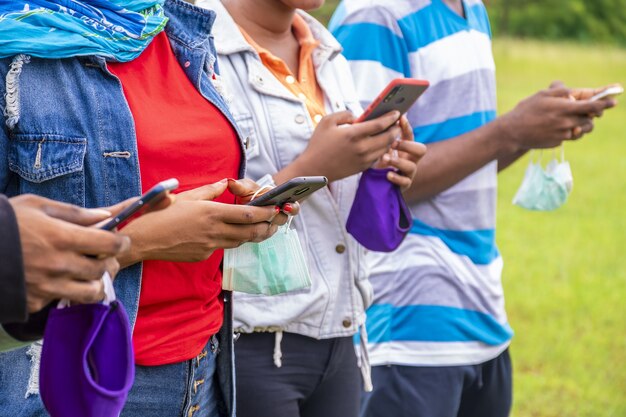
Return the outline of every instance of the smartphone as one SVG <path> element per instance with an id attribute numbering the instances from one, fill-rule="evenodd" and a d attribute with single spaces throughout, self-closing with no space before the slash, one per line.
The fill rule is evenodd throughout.
<path id="1" fill-rule="evenodd" d="M 299 201 L 307 197 L 317 190 L 325 187 L 328 183 L 327 177 L 321 176 L 312 176 L 310 177 L 296 177 L 272 189 L 249 202 L 248 205 L 255 206 L 268 206 L 272 205 L 281 207 L 285 204 Z"/>
<path id="2" fill-rule="evenodd" d="M 110 231 L 117 227 L 121 223 L 129 219 L 134 214 L 141 210 L 146 205 L 153 202 L 157 202 L 165 197 L 165 192 L 174 190 L 178 188 L 179 184 L 177 179 L 172 178 L 158 183 L 141 196 L 141 197 L 130 206 L 125 209 L 105 224 L 99 227 L 102 229 Z"/>
<path id="3" fill-rule="evenodd" d="M 593 96 L 588 100 L 592 101 L 595 101 L 606 98 L 613 98 L 623 93 L 625 89 L 621 86 L 617 85 L 618 86 L 612 86 L 607 88 L 601 92 Z"/>
<path id="4" fill-rule="evenodd" d="M 403 114 L 405 114 L 415 102 L 426 90 L 429 86 L 429 82 L 425 80 L 421 80 L 405 78 L 399 78 L 391 81 L 387 86 L 367 108 L 361 116 L 355 122 L 361 122 L 377 118 L 391 111 L 396 110 Z"/>

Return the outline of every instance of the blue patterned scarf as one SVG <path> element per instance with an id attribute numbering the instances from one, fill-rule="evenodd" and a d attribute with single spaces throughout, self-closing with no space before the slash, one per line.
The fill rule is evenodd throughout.
<path id="1" fill-rule="evenodd" d="M 0 0 L 0 57 L 9 57 L 21 53 L 43 58 L 57 59 L 76 56 L 99 55 L 122 62 L 132 61 L 143 51 L 154 37 L 163 30 L 167 22 L 163 9 L 164 0 L 59 0 L 55 1 L 39 0 L 16 1 L 12 0 Z"/>

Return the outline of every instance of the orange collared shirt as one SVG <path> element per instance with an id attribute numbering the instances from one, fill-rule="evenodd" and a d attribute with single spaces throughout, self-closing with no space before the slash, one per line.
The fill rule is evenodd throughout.
<path id="1" fill-rule="evenodd" d="M 300 46 L 299 63 L 299 73 L 296 78 L 283 60 L 275 56 L 268 50 L 259 45 L 240 27 L 241 32 L 246 40 L 258 53 L 264 66 L 295 96 L 303 100 L 312 119 L 316 125 L 326 113 L 323 93 L 317 81 L 312 56 L 313 51 L 319 46 L 320 42 L 313 37 L 310 29 L 302 17 L 296 14 L 293 23 L 292 30 Z"/>

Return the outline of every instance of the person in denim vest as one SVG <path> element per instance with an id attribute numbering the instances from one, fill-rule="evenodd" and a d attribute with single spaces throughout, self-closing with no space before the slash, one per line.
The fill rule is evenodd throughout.
<path id="1" fill-rule="evenodd" d="M 176 201 L 169 209 L 144 215 L 119 230 L 133 240 L 131 250 L 117 258 L 122 267 L 114 283 L 117 295 L 127 309 L 132 326 L 137 367 L 135 383 L 121 416 L 234 416 L 232 307 L 230 293 L 221 293 L 220 248 L 235 247 L 245 241 L 261 241 L 272 235 L 287 218 L 277 207 L 235 206 L 235 199 L 244 204 L 258 186 L 250 181 L 226 180 L 243 177 L 245 167 L 240 133 L 217 87 L 219 80 L 211 31 L 214 15 L 180 0 L 95 2 L 88 0 L 65 4 L 29 2 L 13 2 L 0 7 L 0 57 L 0 106 L 5 117 L 0 130 L 0 191 L 10 197 L 30 193 L 85 207 L 103 207 L 140 194 L 160 179 L 177 176 L 181 185 Z M 0 355 L 0 410 L 10 416 L 33 416 L 46 415 L 37 390 L 40 343 Z M 290 214 L 298 213 L 295 204 Z"/>

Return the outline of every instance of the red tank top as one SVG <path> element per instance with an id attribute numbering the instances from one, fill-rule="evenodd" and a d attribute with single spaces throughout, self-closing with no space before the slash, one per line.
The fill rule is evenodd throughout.
<path id="1" fill-rule="evenodd" d="M 174 177 L 181 183 L 178 192 L 191 189 L 229 177 L 237 178 L 240 166 L 241 152 L 236 132 L 226 117 L 197 91 L 185 74 L 175 56 L 165 33 L 160 33 L 138 58 L 129 63 L 109 63 L 108 68 L 120 79 L 135 122 L 142 188 L 143 192 L 163 179 Z M 200 353 L 210 337 L 220 329 L 223 319 L 223 302 L 220 297 L 222 277 L 220 267 L 224 251 L 216 251 L 207 261 L 192 263 L 144 261 L 138 314 L 133 335 L 136 363 L 142 365 L 162 365 L 191 359 Z M 214 201 L 234 203 L 233 195 L 227 192 Z"/>

